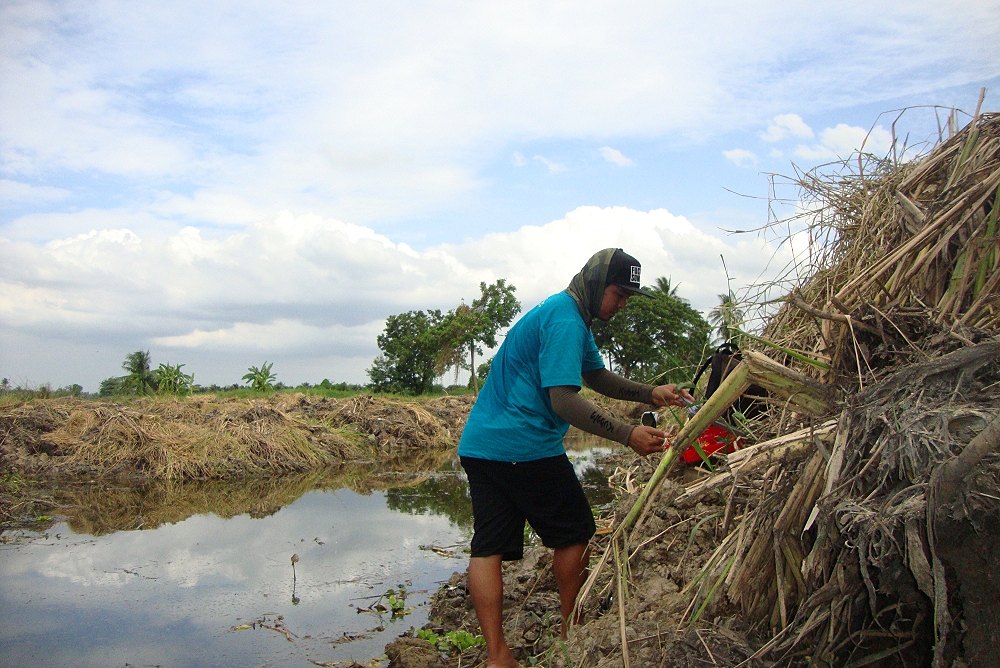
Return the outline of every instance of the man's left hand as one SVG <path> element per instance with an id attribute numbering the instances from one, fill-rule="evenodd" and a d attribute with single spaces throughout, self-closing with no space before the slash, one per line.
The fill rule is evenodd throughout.
<path id="1" fill-rule="evenodd" d="M 685 389 L 678 389 L 675 384 L 668 384 L 655 387 L 652 393 L 652 403 L 660 408 L 668 405 L 681 406 L 685 406 L 694 402 L 693 396 Z"/>

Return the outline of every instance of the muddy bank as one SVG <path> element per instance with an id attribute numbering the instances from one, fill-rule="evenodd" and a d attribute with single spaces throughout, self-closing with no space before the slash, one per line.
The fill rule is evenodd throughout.
<path id="1" fill-rule="evenodd" d="M 610 572 L 583 600 L 583 624 L 573 629 L 568 642 L 559 641 L 559 603 L 551 567 L 551 552 L 539 545 L 527 550 L 524 561 L 505 564 L 505 634 L 521 664 L 557 667 L 622 665 L 621 642 L 623 627 L 620 611 L 625 613 L 624 631 L 630 644 L 631 666 L 703 666 L 714 657 L 715 665 L 736 666 L 752 654 L 757 643 L 738 616 L 719 614 L 691 627 L 681 622 L 692 598 L 684 589 L 696 580 L 716 546 L 725 520 L 726 499 L 715 496 L 700 501 L 685 503 L 659 502 L 643 522 L 648 541 L 633 547 L 634 555 L 628 565 L 629 597 L 623 602 L 617 598 Z M 468 593 L 466 575 L 458 571 L 434 597 L 430 627 L 443 634 L 453 629 L 477 630 L 478 626 Z M 450 668 L 485 665 L 485 651 L 471 650 L 461 657 L 443 657 L 441 665 Z M 682 482 L 699 480 L 704 475 L 691 470 L 678 471 L 662 493 L 676 498 L 683 490 Z M 651 464 L 625 457 L 617 480 L 651 474 Z M 603 518 L 602 524 L 609 526 L 624 516 L 635 497 L 624 494 L 617 506 L 613 518 Z M 592 544 L 592 564 L 596 565 L 609 543 L 609 533 L 597 536 Z M 399 659 L 392 666 L 417 666 Z"/>

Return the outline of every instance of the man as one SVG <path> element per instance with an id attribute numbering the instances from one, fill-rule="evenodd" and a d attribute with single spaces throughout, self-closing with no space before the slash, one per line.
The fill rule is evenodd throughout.
<path id="1" fill-rule="evenodd" d="M 681 405 L 692 396 L 672 385 L 653 386 L 630 381 L 606 369 L 589 327 L 593 319 L 608 320 L 624 307 L 631 295 L 652 296 L 640 287 L 640 263 L 620 249 L 608 248 L 593 255 L 564 291 L 553 295 L 523 316 L 510 330 L 493 360 L 486 382 L 472 409 L 457 450 L 469 481 L 474 513 L 474 530 L 468 574 L 470 593 L 489 652 L 488 668 L 508 668 L 519 666 L 504 638 L 502 626 L 503 587 L 501 561 L 522 559 L 524 524 L 527 520 L 546 546 L 554 550 L 552 567 L 558 587 L 564 636 L 580 589 L 586 577 L 589 556 L 588 544 L 596 529 L 592 512 L 564 448 L 563 439 L 569 425 L 626 445 L 642 456 L 666 450 L 666 432 L 651 427 L 624 423 L 580 395 L 581 380 L 594 390 L 609 397 L 662 406 Z"/>

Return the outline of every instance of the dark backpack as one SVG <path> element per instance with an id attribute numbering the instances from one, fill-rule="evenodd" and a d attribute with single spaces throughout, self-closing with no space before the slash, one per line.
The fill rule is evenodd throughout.
<path id="1" fill-rule="evenodd" d="M 704 362 L 695 375 L 692 383 L 697 389 L 697 384 L 706 370 L 710 370 L 705 389 L 704 400 L 708 400 L 718 388 L 723 381 L 742 359 L 742 355 L 737 345 L 730 340 L 718 346 L 715 350 Z M 767 396 L 766 390 L 758 385 L 751 385 L 724 414 L 728 419 L 735 410 L 741 413 L 747 418 L 751 418 L 761 413 L 765 407 L 762 399 Z"/>

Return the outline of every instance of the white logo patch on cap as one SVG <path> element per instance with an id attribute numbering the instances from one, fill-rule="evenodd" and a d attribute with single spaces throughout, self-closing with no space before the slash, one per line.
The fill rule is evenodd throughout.
<path id="1" fill-rule="evenodd" d="M 630 282 L 639 285 L 640 283 L 640 278 L 641 266 L 630 266 Z"/>

